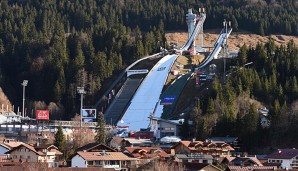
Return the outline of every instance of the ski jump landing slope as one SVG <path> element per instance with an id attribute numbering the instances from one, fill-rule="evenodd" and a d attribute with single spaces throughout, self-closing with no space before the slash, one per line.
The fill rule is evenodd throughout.
<path id="1" fill-rule="evenodd" d="M 130 104 L 123 116 L 120 120 L 117 125 L 120 126 L 129 126 L 129 130 L 137 131 L 141 128 L 148 128 L 149 124 L 149 116 L 153 113 L 156 106 L 159 101 L 160 96 L 164 85 L 166 81 L 167 77 L 174 62 L 177 58 L 179 56 L 175 54 L 173 55 L 168 55 L 162 58 L 151 70 L 143 81 L 132 99 Z"/>

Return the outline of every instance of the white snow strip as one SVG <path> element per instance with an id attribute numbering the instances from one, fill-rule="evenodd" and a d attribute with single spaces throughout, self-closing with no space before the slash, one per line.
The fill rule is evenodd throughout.
<path id="1" fill-rule="evenodd" d="M 124 115 L 117 125 L 122 126 L 129 126 L 129 130 L 137 131 L 141 128 L 148 128 L 149 124 L 149 116 L 153 113 L 156 106 L 159 102 L 160 95 L 167 78 L 169 72 L 172 66 L 178 55 L 174 54 L 175 55 L 168 55 L 162 58 L 152 69 L 148 74 L 138 89 L 131 101 L 130 105 L 124 114 Z"/>

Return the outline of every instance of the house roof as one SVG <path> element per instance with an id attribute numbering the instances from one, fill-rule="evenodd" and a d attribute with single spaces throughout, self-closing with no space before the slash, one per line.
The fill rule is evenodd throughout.
<path id="1" fill-rule="evenodd" d="M 97 143 L 89 143 L 85 145 L 78 148 L 76 151 L 85 151 L 89 152 L 98 147 L 102 148 L 100 150 L 110 151 L 114 152 L 117 150 L 115 150 L 110 147 L 103 144 Z"/>
<path id="2" fill-rule="evenodd" d="M 13 148 L 5 153 L 5 154 L 9 154 L 14 151 L 22 147 L 25 147 L 31 151 L 37 154 L 38 155 L 43 156 L 47 154 L 45 153 L 43 153 L 42 151 L 38 151 L 42 149 L 47 149 L 51 147 L 55 147 L 49 150 L 51 152 L 55 152 L 55 155 L 60 155 L 64 154 L 60 152 L 56 146 L 52 145 L 44 145 L 36 147 L 34 147 L 30 145 L 24 143 L 18 146 Z"/>
<path id="3" fill-rule="evenodd" d="M 63 153 L 59 151 L 58 147 L 54 146 L 56 145 L 50 144 L 41 144 L 43 145 L 39 145 L 35 147 L 34 148 L 40 153 L 42 149 L 46 149 L 50 152 L 55 152 L 55 155 L 62 155 Z"/>
<path id="4" fill-rule="evenodd" d="M 208 159 L 212 160 L 214 158 L 210 155 L 198 154 L 176 154 L 175 156 L 179 159 Z"/>
<path id="5" fill-rule="evenodd" d="M 14 151 L 22 147 L 26 147 L 27 148 L 33 152 L 39 155 L 43 155 L 42 154 L 36 151 L 34 147 L 24 143 L 18 146 L 13 148 L 5 153 L 5 154 L 9 154 Z"/>
<path id="6" fill-rule="evenodd" d="M 112 140 L 118 144 L 120 144 L 123 140 L 123 138 L 121 137 L 113 137 Z"/>
<path id="7" fill-rule="evenodd" d="M 268 159 L 268 155 L 248 155 L 248 157 L 255 157 L 259 160 L 267 160 Z"/>
<path id="8" fill-rule="evenodd" d="M 80 156 L 87 161 L 91 161 L 100 160 L 98 161 L 107 160 L 115 160 L 119 161 L 126 160 L 124 161 L 131 160 L 135 160 L 137 159 L 133 158 L 127 156 L 121 152 L 84 152 L 80 151 L 76 154 Z"/>
<path id="9" fill-rule="evenodd" d="M 56 147 L 57 149 L 57 147 L 52 144 L 41 144 L 37 146 L 36 145 L 35 149 L 46 149 L 52 146 Z"/>
<path id="10" fill-rule="evenodd" d="M 185 169 L 190 170 L 206 170 L 202 168 L 204 168 L 208 166 L 210 166 L 220 171 L 221 171 L 221 169 L 211 164 L 205 163 L 185 163 L 183 164 L 185 168 Z"/>
<path id="11" fill-rule="evenodd" d="M 270 159 L 291 159 L 297 156 L 298 156 L 298 149 L 280 149 L 275 152 L 267 156 L 269 160 Z"/>
<path id="12" fill-rule="evenodd" d="M 153 142 L 149 139 L 143 139 L 129 138 L 124 138 L 123 142 L 124 141 L 127 141 L 131 144 L 145 144 L 146 143 L 153 144 Z"/>
<path id="13" fill-rule="evenodd" d="M 125 147 L 123 151 L 124 152 L 126 152 L 133 157 L 139 158 L 142 157 L 155 157 L 157 155 L 161 157 L 169 157 L 169 154 L 168 154 L 160 148 L 152 147 Z M 143 150 L 143 154 L 142 152 Z"/>
<path id="14" fill-rule="evenodd" d="M 181 144 L 185 146 L 191 150 L 197 150 L 198 147 L 201 147 L 202 150 L 208 150 L 210 146 L 216 147 L 216 150 L 222 150 L 222 147 L 224 147 L 231 151 L 234 151 L 234 148 L 233 148 L 228 144 L 224 142 L 220 141 L 213 141 L 215 142 L 207 141 L 209 142 L 203 141 L 205 142 L 201 141 L 180 141 L 180 142 L 173 146 L 172 148 L 173 148 L 177 147 L 180 143 Z"/>
<path id="15" fill-rule="evenodd" d="M 226 170 L 235 171 L 245 171 L 260 170 L 276 170 L 277 168 L 278 167 L 272 166 L 244 166 L 246 167 L 240 166 L 228 166 Z"/>
<path id="16" fill-rule="evenodd" d="M 250 160 L 250 161 L 259 166 L 263 166 L 263 164 L 255 157 L 237 157 L 235 158 L 231 161 L 231 162 L 235 164 L 236 165 L 241 165 L 241 164 Z"/>
<path id="17" fill-rule="evenodd" d="M 11 148 L 17 147 L 18 146 L 25 143 L 21 142 L 9 141 L 11 142 L 5 142 L 3 143 Z"/>
<path id="18" fill-rule="evenodd" d="M 55 155 L 62 155 L 64 154 L 57 149 L 53 148 L 54 149 L 50 149 L 50 152 L 55 152 Z"/>
<path id="19" fill-rule="evenodd" d="M 230 162 L 236 158 L 237 157 L 227 156 L 224 158 L 229 162 Z"/>

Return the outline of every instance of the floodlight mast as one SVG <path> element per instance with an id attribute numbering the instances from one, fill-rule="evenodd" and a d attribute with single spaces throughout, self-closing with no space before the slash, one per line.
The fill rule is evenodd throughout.
<path id="1" fill-rule="evenodd" d="M 20 84 L 23 86 L 23 98 L 22 111 L 22 117 L 26 116 L 24 115 L 25 103 L 25 88 L 28 84 L 28 80 L 22 80 L 24 81 Z"/>

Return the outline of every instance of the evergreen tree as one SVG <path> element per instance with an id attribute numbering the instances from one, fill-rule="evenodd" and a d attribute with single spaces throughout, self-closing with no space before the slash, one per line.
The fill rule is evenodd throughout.
<path id="1" fill-rule="evenodd" d="M 243 66 L 247 61 L 247 52 L 248 50 L 246 44 L 244 44 L 239 50 L 238 57 L 240 67 L 241 66 Z"/>
<path id="2" fill-rule="evenodd" d="M 105 125 L 104 116 L 102 112 L 100 112 L 98 118 L 98 123 L 96 133 L 97 131 L 97 133 L 95 137 L 95 141 L 98 143 L 102 144 L 106 144 L 106 140 Z"/>
<path id="3" fill-rule="evenodd" d="M 63 133 L 62 127 L 60 126 L 59 126 L 57 131 L 55 135 L 55 139 L 54 144 L 59 150 L 63 152 L 65 149 L 65 137 Z"/>

